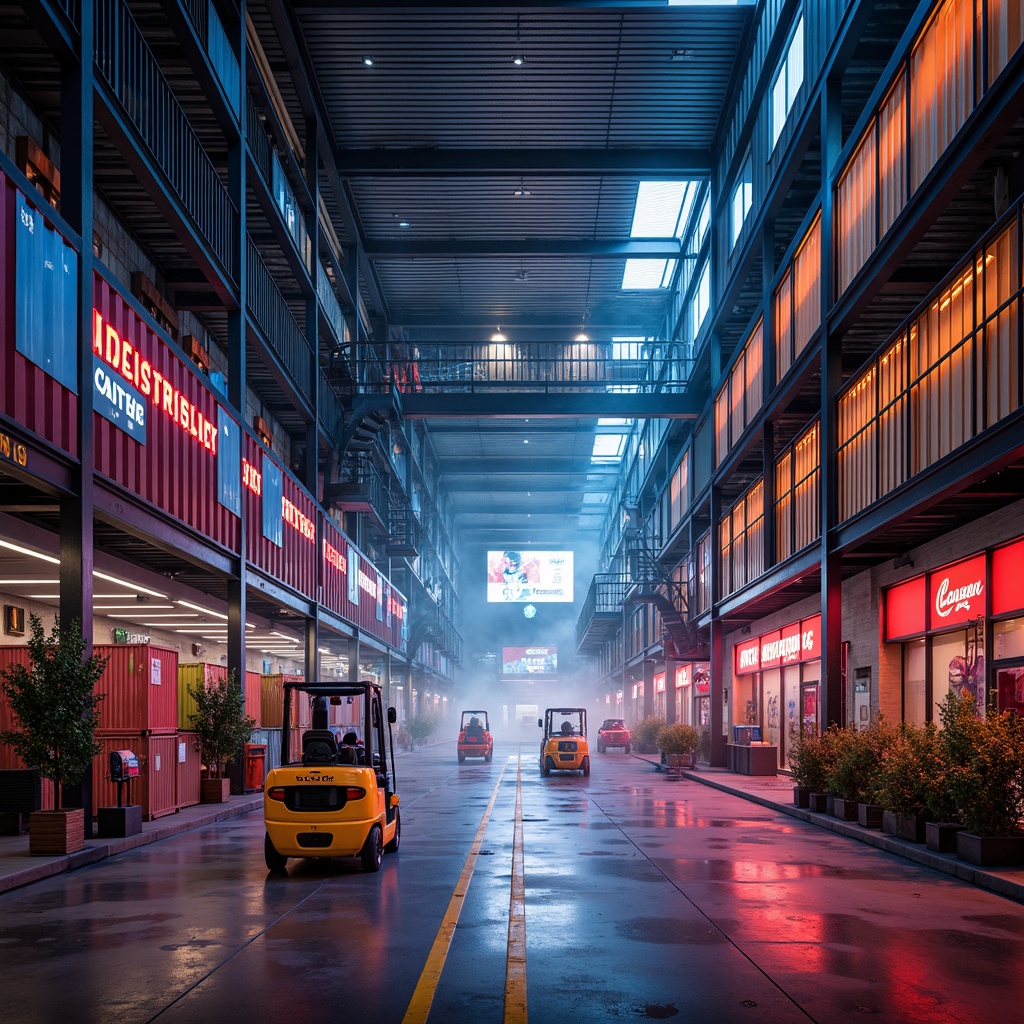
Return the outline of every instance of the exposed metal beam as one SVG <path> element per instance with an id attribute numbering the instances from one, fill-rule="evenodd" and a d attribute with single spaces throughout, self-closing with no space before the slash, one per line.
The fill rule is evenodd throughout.
<path id="1" fill-rule="evenodd" d="M 403 395 L 403 410 L 406 418 L 520 416 L 525 417 L 570 416 L 696 419 L 703 410 L 707 396 L 690 394 L 611 394 L 603 392 L 590 394 L 496 393 L 481 392 L 472 394 L 407 393 Z"/>
<path id="2" fill-rule="evenodd" d="M 374 7 L 384 9 L 401 9 L 420 10 L 424 8 L 444 9 L 470 7 L 476 9 L 485 9 L 489 12 L 515 12 L 519 11 L 570 8 L 591 8 L 609 10 L 620 10 L 624 13 L 641 8 L 659 8 L 668 13 L 673 10 L 680 13 L 687 11 L 689 6 L 684 2 L 671 7 L 668 0 L 519 0 L 515 3 L 500 0 L 482 3 L 477 0 L 424 0 L 412 4 L 407 0 L 375 0 Z M 293 0 L 293 5 L 296 9 L 345 8 L 366 8 L 365 0 Z M 758 0 L 725 0 L 738 7 L 753 6 Z"/>
<path id="3" fill-rule="evenodd" d="M 619 464 L 592 465 L 590 454 L 574 458 L 562 456 L 544 457 L 529 452 L 521 456 L 506 456 L 500 459 L 486 459 L 486 466 L 481 466 L 478 460 L 458 460 L 457 464 L 442 465 L 439 474 L 445 481 L 457 476 L 467 475 L 472 481 L 494 476 L 531 474 L 538 477 L 546 475 L 564 476 L 575 474 L 604 474 L 617 476 L 622 470 Z M 531 489 L 524 483 L 523 490 Z"/>
<path id="4" fill-rule="evenodd" d="M 343 178 L 410 176 L 456 177 L 461 176 L 508 175 L 518 181 L 525 175 L 606 177 L 615 176 L 667 179 L 701 179 L 710 177 L 710 150 L 698 148 L 620 149 L 496 149 L 380 148 L 361 150 L 335 150 L 333 157 L 339 176 Z"/>
<path id="5" fill-rule="evenodd" d="M 365 253 L 370 258 L 451 258 L 504 259 L 577 257 L 591 259 L 679 259 L 684 257 L 679 239 L 627 239 L 605 240 L 573 239 L 406 239 L 366 238 Z"/>
<path id="6" fill-rule="evenodd" d="M 488 337 L 499 322 L 503 331 L 508 329 L 536 331 L 535 341 L 565 341 L 565 333 L 570 330 L 574 336 L 580 329 L 580 312 L 564 313 L 556 311 L 545 313 L 526 313 L 510 310 L 497 314 L 490 312 L 462 312 L 454 308 L 447 308 L 425 313 L 422 306 L 393 306 L 391 308 L 392 322 L 410 330 L 417 329 L 433 333 L 414 340 L 449 340 L 437 335 L 451 328 L 480 332 L 486 330 Z M 652 309 L 641 318 L 637 314 L 635 305 L 631 310 L 620 305 L 609 304 L 608 309 L 591 306 L 586 319 L 586 329 L 589 334 L 600 330 L 632 336 L 642 336 L 652 332 L 648 329 L 650 322 L 661 323 L 664 315 L 657 309 Z M 654 297 L 660 308 L 665 306 L 667 299 L 660 294 Z M 469 341 L 480 342 L 480 337 L 470 337 Z"/>

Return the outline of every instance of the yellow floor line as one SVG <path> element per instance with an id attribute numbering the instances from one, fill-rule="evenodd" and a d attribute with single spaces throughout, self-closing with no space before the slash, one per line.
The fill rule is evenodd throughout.
<path id="1" fill-rule="evenodd" d="M 524 871 L 523 828 L 521 790 L 521 759 L 517 771 L 513 858 L 508 934 L 504 1018 L 505 1024 L 527 1024 L 526 948 L 525 892 Z"/>
<path id="2" fill-rule="evenodd" d="M 403 1024 L 426 1024 L 431 1007 L 474 869 L 485 831 L 495 803 L 503 776 L 508 765 L 507 760 L 502 769 L 468 854 L 461 873 L 409 1005 L 403 1019 Z"/>

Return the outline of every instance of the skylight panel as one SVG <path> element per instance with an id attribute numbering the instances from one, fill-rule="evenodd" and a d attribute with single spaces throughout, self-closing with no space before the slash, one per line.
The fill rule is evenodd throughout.
<path id="1" fill-rule="evenodd" d="M 592 457 L 592 461 L 616 462 L 621 460 L 626 440 L 626 434 L 608 433 L 606 434 L 598 434 L 595 438 Z"/>
<path id="2" fill-rule="evenodd" d="M 621 288 L 625 290 L 646 290 L 664 287 L 663 282 L 669 262 L 674 266 L 675 261 L 648 259 L 627 259 L 625 266 Z"/>
<path id="3" fill-rule="evenodd" d="M 675 236 L 681 208 L 691 182 L 685 181 L 640 181 L 632 225 L 630 233 L 630 237 L 666 237 Z"/>

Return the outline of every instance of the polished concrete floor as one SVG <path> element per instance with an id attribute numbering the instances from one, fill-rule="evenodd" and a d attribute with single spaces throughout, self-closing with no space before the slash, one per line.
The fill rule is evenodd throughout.
<path id="1" fill-rule="evenodd" d="M 357 861 L 290 861 L 287 877 L 268 875 L 263 862 L 261 814 L 249 812 L 0 895 L 0 1020 L 23 1024 L 354 1021 L 402 1022 L 420 1012 L 432 1022 L 610 1022 L 656 1020 L 696 1022 L 861 1021 L 1011 1024 L 1024 1020 L 1024 905 L 694 780 L 672 781 L 641 759 L 614 752 L 594 756 L 592 774 L 539 777 L 533 741 L 523 747 L 520 781 L 517 743 L 498 744 L 493 763 L 457 764 L 453 742 L 419 749 L 398 760 L 404 833 L 399 853 L 386 856 L 380 874 L 363 874 Z M 514 869 L 518 793 L 525 936 L 525 1010 L 505 1010 Z M 449 946 L 436 941 L 453 904 L 460 914 Z M 428 963 L 437 972 L 417 989 Z"/>

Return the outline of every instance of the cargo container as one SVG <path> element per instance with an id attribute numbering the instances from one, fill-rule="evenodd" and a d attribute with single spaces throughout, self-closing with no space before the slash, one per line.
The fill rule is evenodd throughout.
<path id="1" fill-rule="evenodd" d="M 195 702 L 187 689 L 201 679 L 205 685 L 227 679 L 229 673 L 225 665 L 208 663 L 186 663 L 178 665 L 178 729 L 183 732 L 192 729 L 191 715 L 195 713 Z M 256 727 L 261 723 L 261 673 L 246 670 L 244 694 L 245 702 L 245 714 L 254 718 Z"/>
<path id="2" fill-rule="evenodd" d="M 281 727 L 283 712 L 283 682 L 302 682 L 303 676 L 288 674 L 263 674 L 261 680 L 260 724 L 267 727 Z M 292 707 L 291 723 L 295 728 L 308 729 L 311 725 L 311 708 L 307 700 L 297 700 Z"/>
<path id="3" fill-rule="evenodd" d="M 92 812 L 94 817 L 99 807 L 118 806 L 117 784 L 110 780 L 109 754 L 115 750 L 129 749 L 138 757 L 141 775 L 124 786 L 123 804 L 141 804 L 142 819 L 148 821 L 174 813 L 178 810 L 179 741 L 178 732 L 166 734 L 143 734 L 136 732 L 103 730 L 95 733 L 101 749 L 92 762 Z"/>
<path id="4" fill-rule="evenodd" d="M 115 731 L 129 733 L 172 733 L 178 730 L 178 695 L 177 650 L 150 644 L 133 645 L 95 645 L 94 654 L 109 659 L 103 674 L 96 686 L 96 692 L 106 695 L 98 707 L 99 727 L 106 732 Z"/>
<path id="5" fill-rule="evenodd" d="M 197 736 L 195 732 L 179 731 L 177 735 L 177 803 L 179 808 L 195 805 L 200 802 L 200 789 L 201 763 Z"/>

